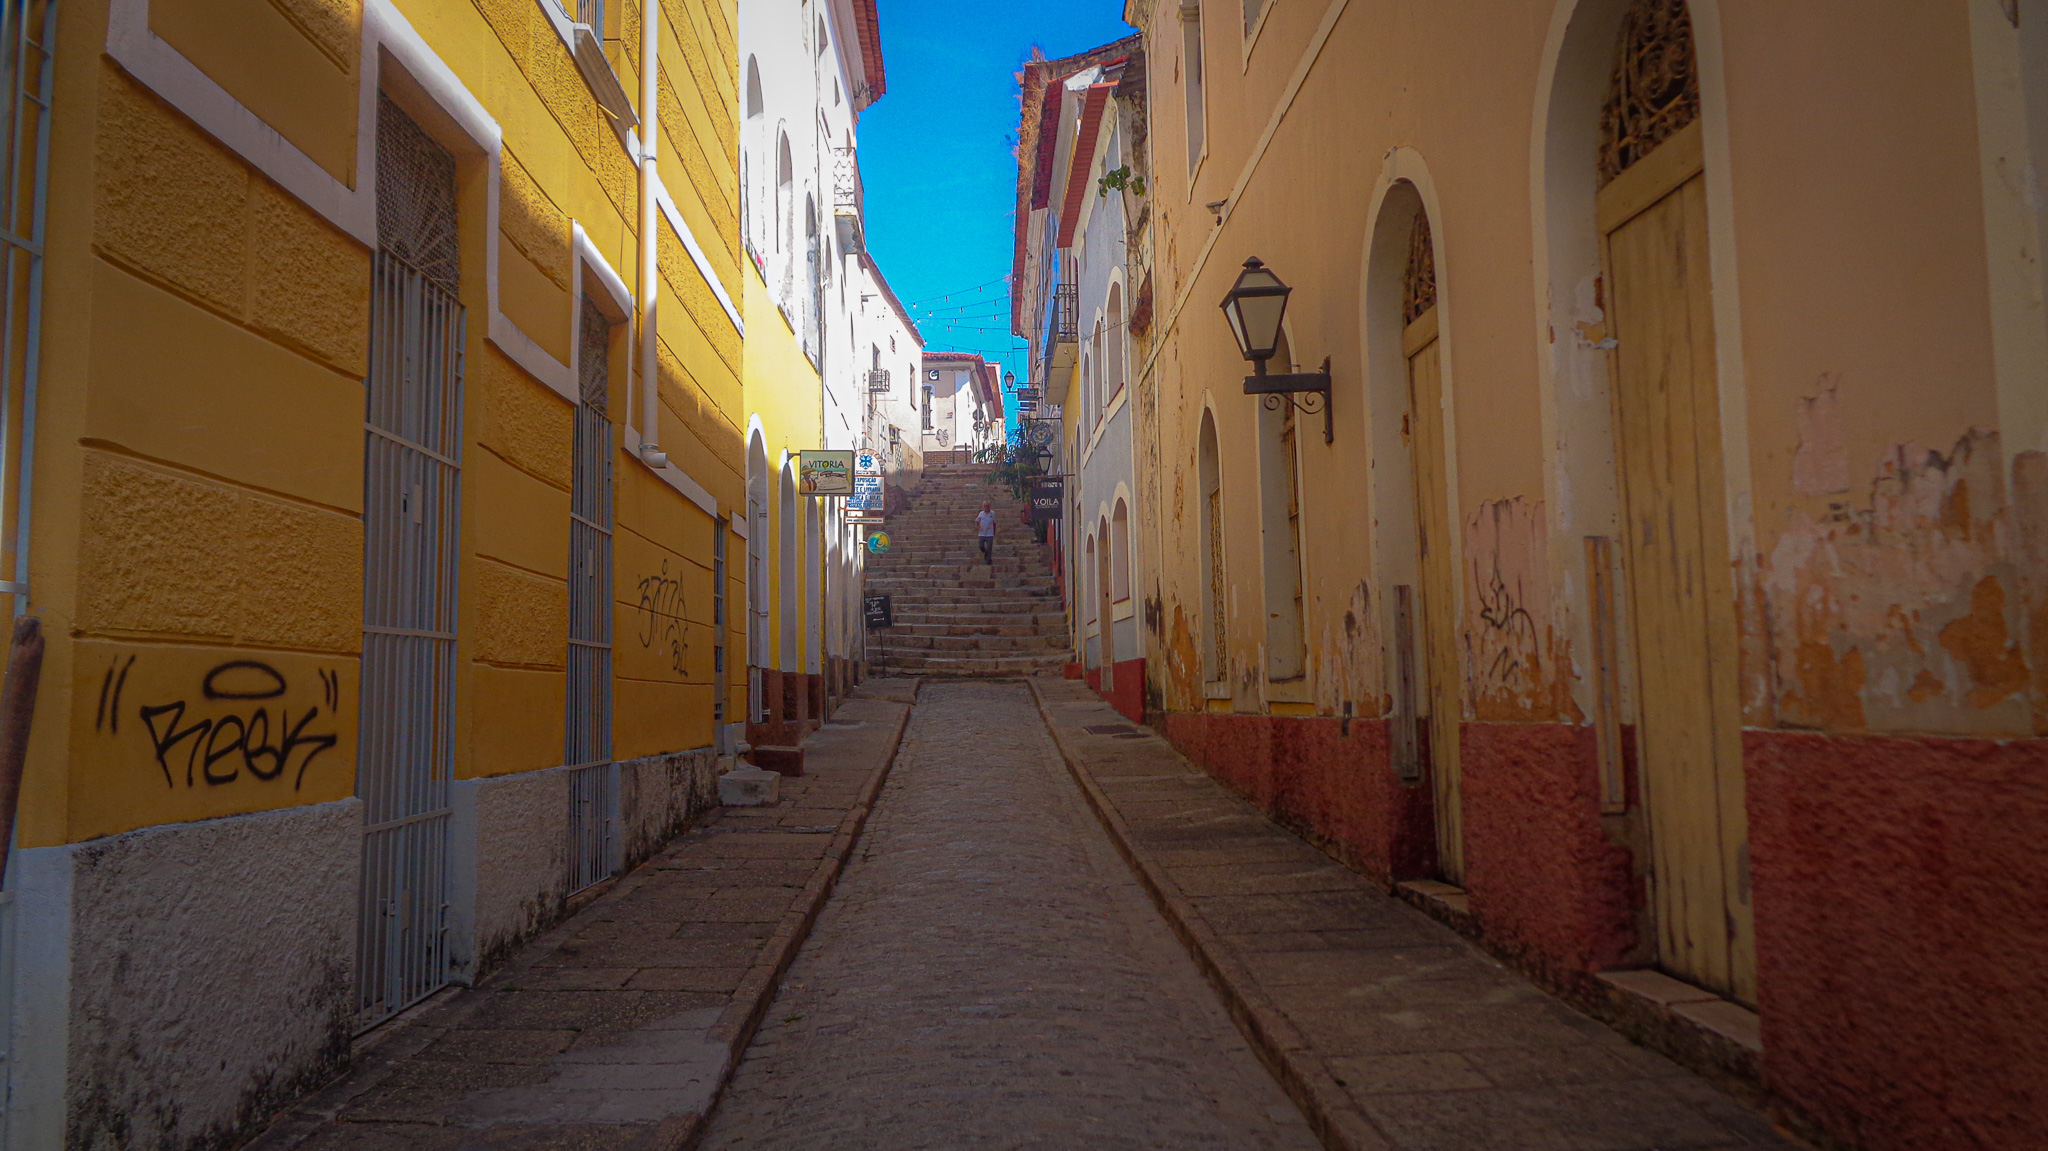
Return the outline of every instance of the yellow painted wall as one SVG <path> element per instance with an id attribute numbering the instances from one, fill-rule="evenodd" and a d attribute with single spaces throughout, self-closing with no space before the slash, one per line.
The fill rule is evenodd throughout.
<path id="1" fill-rule="evenodd" d="M 750 418 L 759 417 L 770 475 L 767 496 L 770 528 L 767 539 L 753 542 L 767 554 L 771 600 L 767 625 L 769 666 L 782 666 L 782 650 L 779 640 L 787 612 L 802 625 L 801 597 L 816 593 L 815 579 L 804 579 L 801 554 L 798 561 L 800 587 L 793 589 L 783 585 L 781 461 L 790 455 L 821 446 L 823 433 L 822 389 L 819 374 L 811 365 L 797 337 L 773 301 L 757 269 L 749 261 L 745 270 L 745 311 L 749 336 L 745 348 L 745 408 Z M 784 671 L 802 671 L 809 649 L 800 645 L 797 663 Z M 803 643 L 815 646 L 817 638 L 806 636 Z M 796 506 L 799 517 L 803 516 L 802 496 Z M 797 539 L 802 539 L 800 518 Z"/>
<path id="2" fill-rule="evenodd" d="M 368 362 L 370 251 L 93 47 L 105 43 L 104 12 L 67 5 L 51 193 L 46 340 L 30 609 L 45 617 L 49 649 L 20 817 L 23 847 L 71 842 L 156 824 L 323 802 L 353 795 L 363 588 L 363 378 Z M 537 5 L 400 1 L 401 11 L 503 130 L 497 229 L 487 229 L 488 160 L 456 141 L 465 339 L 456 774 L 467 778 L 552 767 L 562 762 L 572 405 L 491 342 L 487 249 L 498 245 L 498 300 L 506 317 L 550 355 L 568 358 L 575 329 L 573 221 L 629 286 L 638 284 L 638 185 L 633 163 Z M 615 755 L 622 759 L 712 743 L 714 518 L 624 450 L 624 425 L 637 422 L 637 339 L 626 322 L 613 328 L 610 414 L 615 426 Z M 353 186 L 362 26 L 355 2 L 155 0 L 151 29 L 327 172 Z M 744 501 L 742 339 L 663 223 L 659 440 L 728 517 Z M 730 292 L 740 291 L 731 2 L 669 0 L 663 74 L 686 78 L 665 128 L 673 151 L 662 174 Z M 728 719 L 743 718 L 745 549 L 734 537 L 729 554 Z M 638 6 L 613 9 L 631 51 L 613 55 L 637 65 Z"/>

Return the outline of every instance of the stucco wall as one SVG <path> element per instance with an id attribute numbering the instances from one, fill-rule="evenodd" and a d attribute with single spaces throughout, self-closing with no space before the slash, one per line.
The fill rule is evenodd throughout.
<path id="1" fill-rule="evenodd" d="M 66 1111 L 67 1145 L 78 1147 L 176 1147 L 218 1145 L 341 1068 L 347 1057 L 353 1019 L 361 806 L 353 799 L 309 807 L 151 828 L 71 847 L 71 1000 Z"/>

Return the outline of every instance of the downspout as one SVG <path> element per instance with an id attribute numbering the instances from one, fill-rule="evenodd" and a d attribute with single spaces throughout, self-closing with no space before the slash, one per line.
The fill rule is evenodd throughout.
<path id="1" fill-rule="evenodd" d="M 641 409 L 639 453 L 644 463 L 657 470 L 667 467 L 669 457 L 659 448 L 659 384 L 657 306 L 660 282 L 658 230 L 660 224 L 657 197 L 659 183 L 656 140 L 659 134 L 659 58 L 660 0 L 641 0 L 640 119 L 640 257 L 639 264 Z"/>

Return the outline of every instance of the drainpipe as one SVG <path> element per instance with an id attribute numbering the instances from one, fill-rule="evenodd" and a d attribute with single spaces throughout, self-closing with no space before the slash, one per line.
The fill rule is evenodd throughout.
<path id="1" fill-rule="evenodd" d="M 4 883 L 6 865 L 13 834 L 17 806 L 44 651 L 39 617 L 24 614 L 16 619 L 4 682 L 0 687 L 0 883 Z"/>
<path id="2" fill-rule="evenodd" d="M 659 447 L 659 386 L 657 308 L 660 281 L 658 231 L 660 223 L 656 195 L 659 186 L 656 142 L 659 135 L 659 55 L 660 0 L 642 0 L 642 18 L 640 126 L 640 266 L 639 270 L 641 417 L 639 452 L 644 463 L 657 470 L 666 466 L 669 458 Z"/>

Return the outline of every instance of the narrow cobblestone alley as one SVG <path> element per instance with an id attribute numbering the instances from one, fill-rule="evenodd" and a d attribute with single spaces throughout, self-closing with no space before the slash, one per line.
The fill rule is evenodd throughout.
<path id="1" fill-rule="evenodd" d="M 1064 769 L 1023 682 L 926 684 L 860 850 L 791 972 L 712 1122 L 704 1146 L 722 1151 L 762 1148 L 1311 1148 L 1318 1145 L 1304 1120 L 1255 1058 L 1111 846 Z"/>

